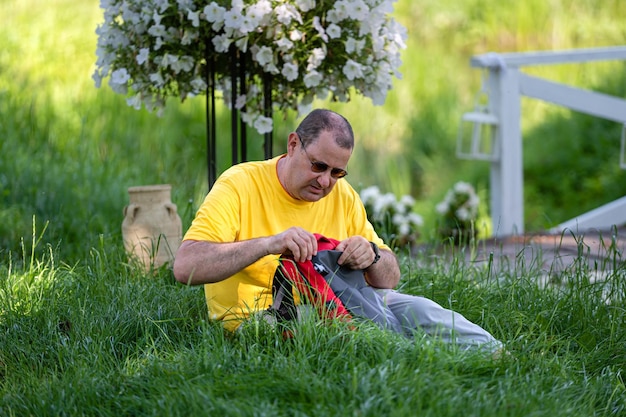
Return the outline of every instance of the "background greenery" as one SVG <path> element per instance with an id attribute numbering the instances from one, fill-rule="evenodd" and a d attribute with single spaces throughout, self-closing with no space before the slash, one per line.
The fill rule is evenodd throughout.
<path id="1" fill-rule="evenodd" d="M 172 99 L 163 117 L 126 107 L 125 100 L 105 87 L 96 90 L 90 77 L 95 64 L 95 27 L 103 20 L 97 2 L 38 1 L 2 1 L 0 9 L 7 23 L 0 30 L 0 137 L 0 247 L 16 250 L 21 237 L 30 236 L 33 217 L 41 224 L 51 221 L 44 239 L 55 244 L 62 240 L 61 248 L 92 247 L 91 236 L 103 235 L 117 245 L 122 208 L 127 202 L 126 188 L 133 185 L 172 183 L 174 200 L 184 215 L 184 226 L 207 190 L 204 103 L 203 96 L 181 104 Z M 384 107 L 374 107 L 368 100 L 359 98 L 350 103 L 316 103 L 344 113 L 353 122 L 359 145 L 350 164 L 350 180 L 356 188 L 375 185 L 399 195 L 409 193 L 418 200 L 417 211 L 426 219 L 422 237 L 430 239 L 435 222 L 434 207 L 453 183 L 461 179 L 474 184 L 483 199 L 483 213 L 488 214 L 488 163 L 457 160 L 454 149 L 460 115 L 471 108 L 481 80 L 481 72 L 469 66 L 470 56 L 490 51 L 509 52 L 624 45 L 626 4 L 620 1 L 605 1 L 598 8 L 595 1 L 523 1 L 512 4 L 487 1 L 398 1 L 395 16 L 408 28 L 409 38 L 402 69 L 403 79 L 397 81 Z M 530 100 L 523 101 L 523 110 L 526 229 L 532 231 L 544 229 L 626 194 L 626 173 L 618 168 L 620 125 Z M 626 95 L 626 80 L 623 61 L 580 65 L 562 65 L 532 68 L 531 72 L 551 79 L 620 96 Z M 230 165 L 228 112 L 220 106 L 218 160 L 220 172 Z M 282 152 L 286 135 L 294 126 L 293 114 L 285 120 L 276 115 L 275 152 Z M 262 158 L 262 139 L 250 132 L 249 159 Z"/>
<path id="2" fill-rule="evenodd" d="M 233 340 L 208 321 L 201 289 L 176 285 L 166 269 L 151 278 L 127 264 L 121 246 L 121 222 L 129 185 L 172 183 L 174 198 L 186 228 L 207 189 L 204 109 L 202 97 L 182 104 L 171 101 L 162 118 L 127 107 L 124 98 L 105 88 L 96 90 L 91 79 L 95 58 L 95 28 L 102 18 L 97 2 L 6 0 L 0 2 L 0 169 L 0 415 L 182 415 L 216 412 L 226 415 L 336 415 L 339 411 L 359 415 L 465 415 L 604 415 L 625 413 L 624 394 L 624 267 L 618 252 L 613 262 L 590 271 L 578 264 L 557 279 L 564 284 L 549 292 L 537 285 L 538 265 L 513 265 L 511 272 L 468 267 L 459 261 L 450 265 L 438 254 L 403 260 L 403 291 L 426 295 L 465 314 L 507 342 L 513 357 L 494 362 L 474 353 L 462 353 L 429 343 L 408 343 L 374 332 L 348 332 L 344 329 L 307 327 L 293 347 L 263 329 L 252 329 Z M 512 52 L 620 45 L 626 42 L 626 1 L 569 0 L 502 2 L 491 0 L 399 0 L 395 15 L 410 30 L 402 74 L 383 108 L 357 98 L 350 104 L 316 103 L 338 110 L 352 120 L 359 143 L 350 165 L 350 181 L 356 188 L 377 184 L 384 191 L 412 194 L 418 201 L 417 210 L 425 219 L 423 239 L 429 240 L 434 223 L 434 206 L 458 179 L 475 184 L 485 204 L 488 200 L 488 164 L 456 160 L 454 147 L 460 114 L 471 109 L 482 75 L 468 65 L 471 56 L 491 51 Z M 543 229 L 626 194 L 626 174 L 617 167 L 621 126 L 525 99 L 523 109 L 526 227 L 530 231 Z M 626 95 L 624 62 L 532 68 L 532 74 L 622 97 Z M 228 113 L 220 107 L 219 171 L 230 165 Z M 295 122 L 292 115 L 284 121 L 276 115 L 275 149 L 278 154 Z M 261 138 L 250 136 L 250 159 L 262 157 Z M 592 279 L 599 270 L 609 277 L 601 284 Z"/>
<path id="3" fill-rule="evenodd" d="M 41 224 L 50 221 L 44 239 L 55 244 L 62 240 L 61 250 L 81 245 L 88 251 L 91 237 L 102 234 L 116 245 L 123 206 L 127 203 L 126 189 L 133 185 L 172 183 L 174 202 L 179 205 L 185 226 L 207 190 L 204 97 L 200 97 L 181 104 L 172 99 L 163 117 L 127 107 L 124 97 L 115 94 L 106 86 L 96 90 L 91 79 L 95 57 L 96 27 L 103 17 L 96 1 L 76 3 L 65 1 L 2 1 L 0 9 L 7 23 L 0 31 L 0 137 L 0 247 L 16 250 L 21 237 L 30 236 L 33 217 Z M 509 52 L 621 45 L 626 41 L 626 2 L 605 0 L 599 8 L 594 1 L 550 1 L 528 0 L 512 4 L 487 1 L 398 1 L 395 15 L 409 31 L 408 47 L 403 56 L 402 79 L 397 81 L 384 107 L 373 106 L 369 100 L 358 98 L 349 104 L 317 102 L 343 113 L 353 122 L 359 145 L 350 164 L 350 182 L 357 188 L 378 184 L 383 192 L 410 194 L 418 200 L 417 211 L 425 220 L 423 239 L 432 238 L 435 221 L 434 206 L 455 181 L 470 181 L 478 190 L 483 201 L 482 212 L 488 215 L 489 163 L 458 160 L 453 152 L 461 114 L 471 109 L 480 86 L 481 72 L 469 66 L 470 56 L 491 51 Z M 616 123 L 581 115 L 533 100 L 523 100 L 523 113 L 526 229 L 532 231 L 544 229 L 626 194 L 626 173 L 618 168 L 620 126 Z M 573 85 L 601 91 L 622 97 L 626 95 L 625 63 L 617 61 L 579 65 L 561 65 L 532 68 L 531 73 Z M 228 112 L 220 106 L 218 161 L 220 172 L 231 164 Z M 294 127 L 293 114 L 285 120 L 276 115 L 275 154 L 283 151 L 286 134 Z M 249 159 L 262 158 L 262 139 L 250 132 Z"/>

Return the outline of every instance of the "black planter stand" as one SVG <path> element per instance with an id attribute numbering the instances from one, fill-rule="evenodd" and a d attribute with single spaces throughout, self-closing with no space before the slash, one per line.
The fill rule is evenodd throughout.
<path id="1" fill-rule="evenodd" d="M 229 55 L 230 61 L 229 65 L 231 82 L 231 165 L 247 161 L 247 132 L 246 125 L 240 117 L 240 111 L 234 106 L 238 95 L 246 90 L 247 72 L 246 63 L 250 57 L 239 52 L 232 46 Z M 207 86 L 206 97 L 206 116 L 208 184 L 210 190 L 217 179 L 216 126 L 215 90 L 216 92 L 215 77 L 216 69 L 215 54 L 211 54 L 207 49 L 206 82 Z M 263 75 L 264 117 L 272 117 L 271 82 L 271 77 L 268 73 Z M 264 133 L 264 155 L 267 160 L 272 157 L 272 151 L 273 133 Z"/>

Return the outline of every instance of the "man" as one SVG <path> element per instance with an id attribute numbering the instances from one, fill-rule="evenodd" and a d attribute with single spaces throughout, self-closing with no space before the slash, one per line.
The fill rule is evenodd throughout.
<path id="1" fill-rule="evenodd" d="M 358 194 L 345 179 L 347 166 L 354 147 L 354 136 L 350 123 L 342 116 L 329 110 L 319 109 L 311 112 L 288 137 L 287 153 L 266 161 L 244 163 L 231 167 L 220 176 L 203 202 L 176 255 L 173 271 L 178 282 L 192 285 L 205 284 L 205 293 L 211 318 L 222 320 L 226 329 L 235 330 L 250 314 L 267 309 L 272 303 L 272 280 L 281 254 L 291 253 L 296 261 L 310 260 L 317 252 L 315 233 L 341 241 L 335 249 L 343 253 L 337 262 L 350 268 L 364 270 L 367 283 L 378 291 L 409 332 L 417 328 L 466 345 L 499 344 L 489 333 L 461 316 L 425 298 L 402 294 L 392 290 L 400 281 L 400 269 L 395 255 L 377 234 L 367 219 L 367 214 Z"/>

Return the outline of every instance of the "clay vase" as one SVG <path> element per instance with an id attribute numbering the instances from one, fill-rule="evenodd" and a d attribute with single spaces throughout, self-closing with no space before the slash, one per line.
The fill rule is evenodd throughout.
<path id="1" fill-rule="evenodd" d="M 177 206 L 171 202 L 171 185 L 166 184 L 162 185 L 137 186 L 128 188 L 129 198 L 129 204 L 123 209 L 124 219 L 122 225 L 122 234 L 125 248 L 131 260 L 140 262 L 147 271 L 172 262 L 182 240 L 182 223 L 177 211 Z"/>

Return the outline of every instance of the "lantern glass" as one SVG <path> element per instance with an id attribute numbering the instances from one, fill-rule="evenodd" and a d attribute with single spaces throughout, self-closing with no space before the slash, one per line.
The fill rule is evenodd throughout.
<path id="1" fill-rule="evenodd" d="M 499 159 L 499 148 L 497 138 L 498 118 L 485 110 L 478 109 L 475 111 L 463 114 L 460 124 L 457 140 L 457 157 L 463 159 L 495 161 Z"/>

